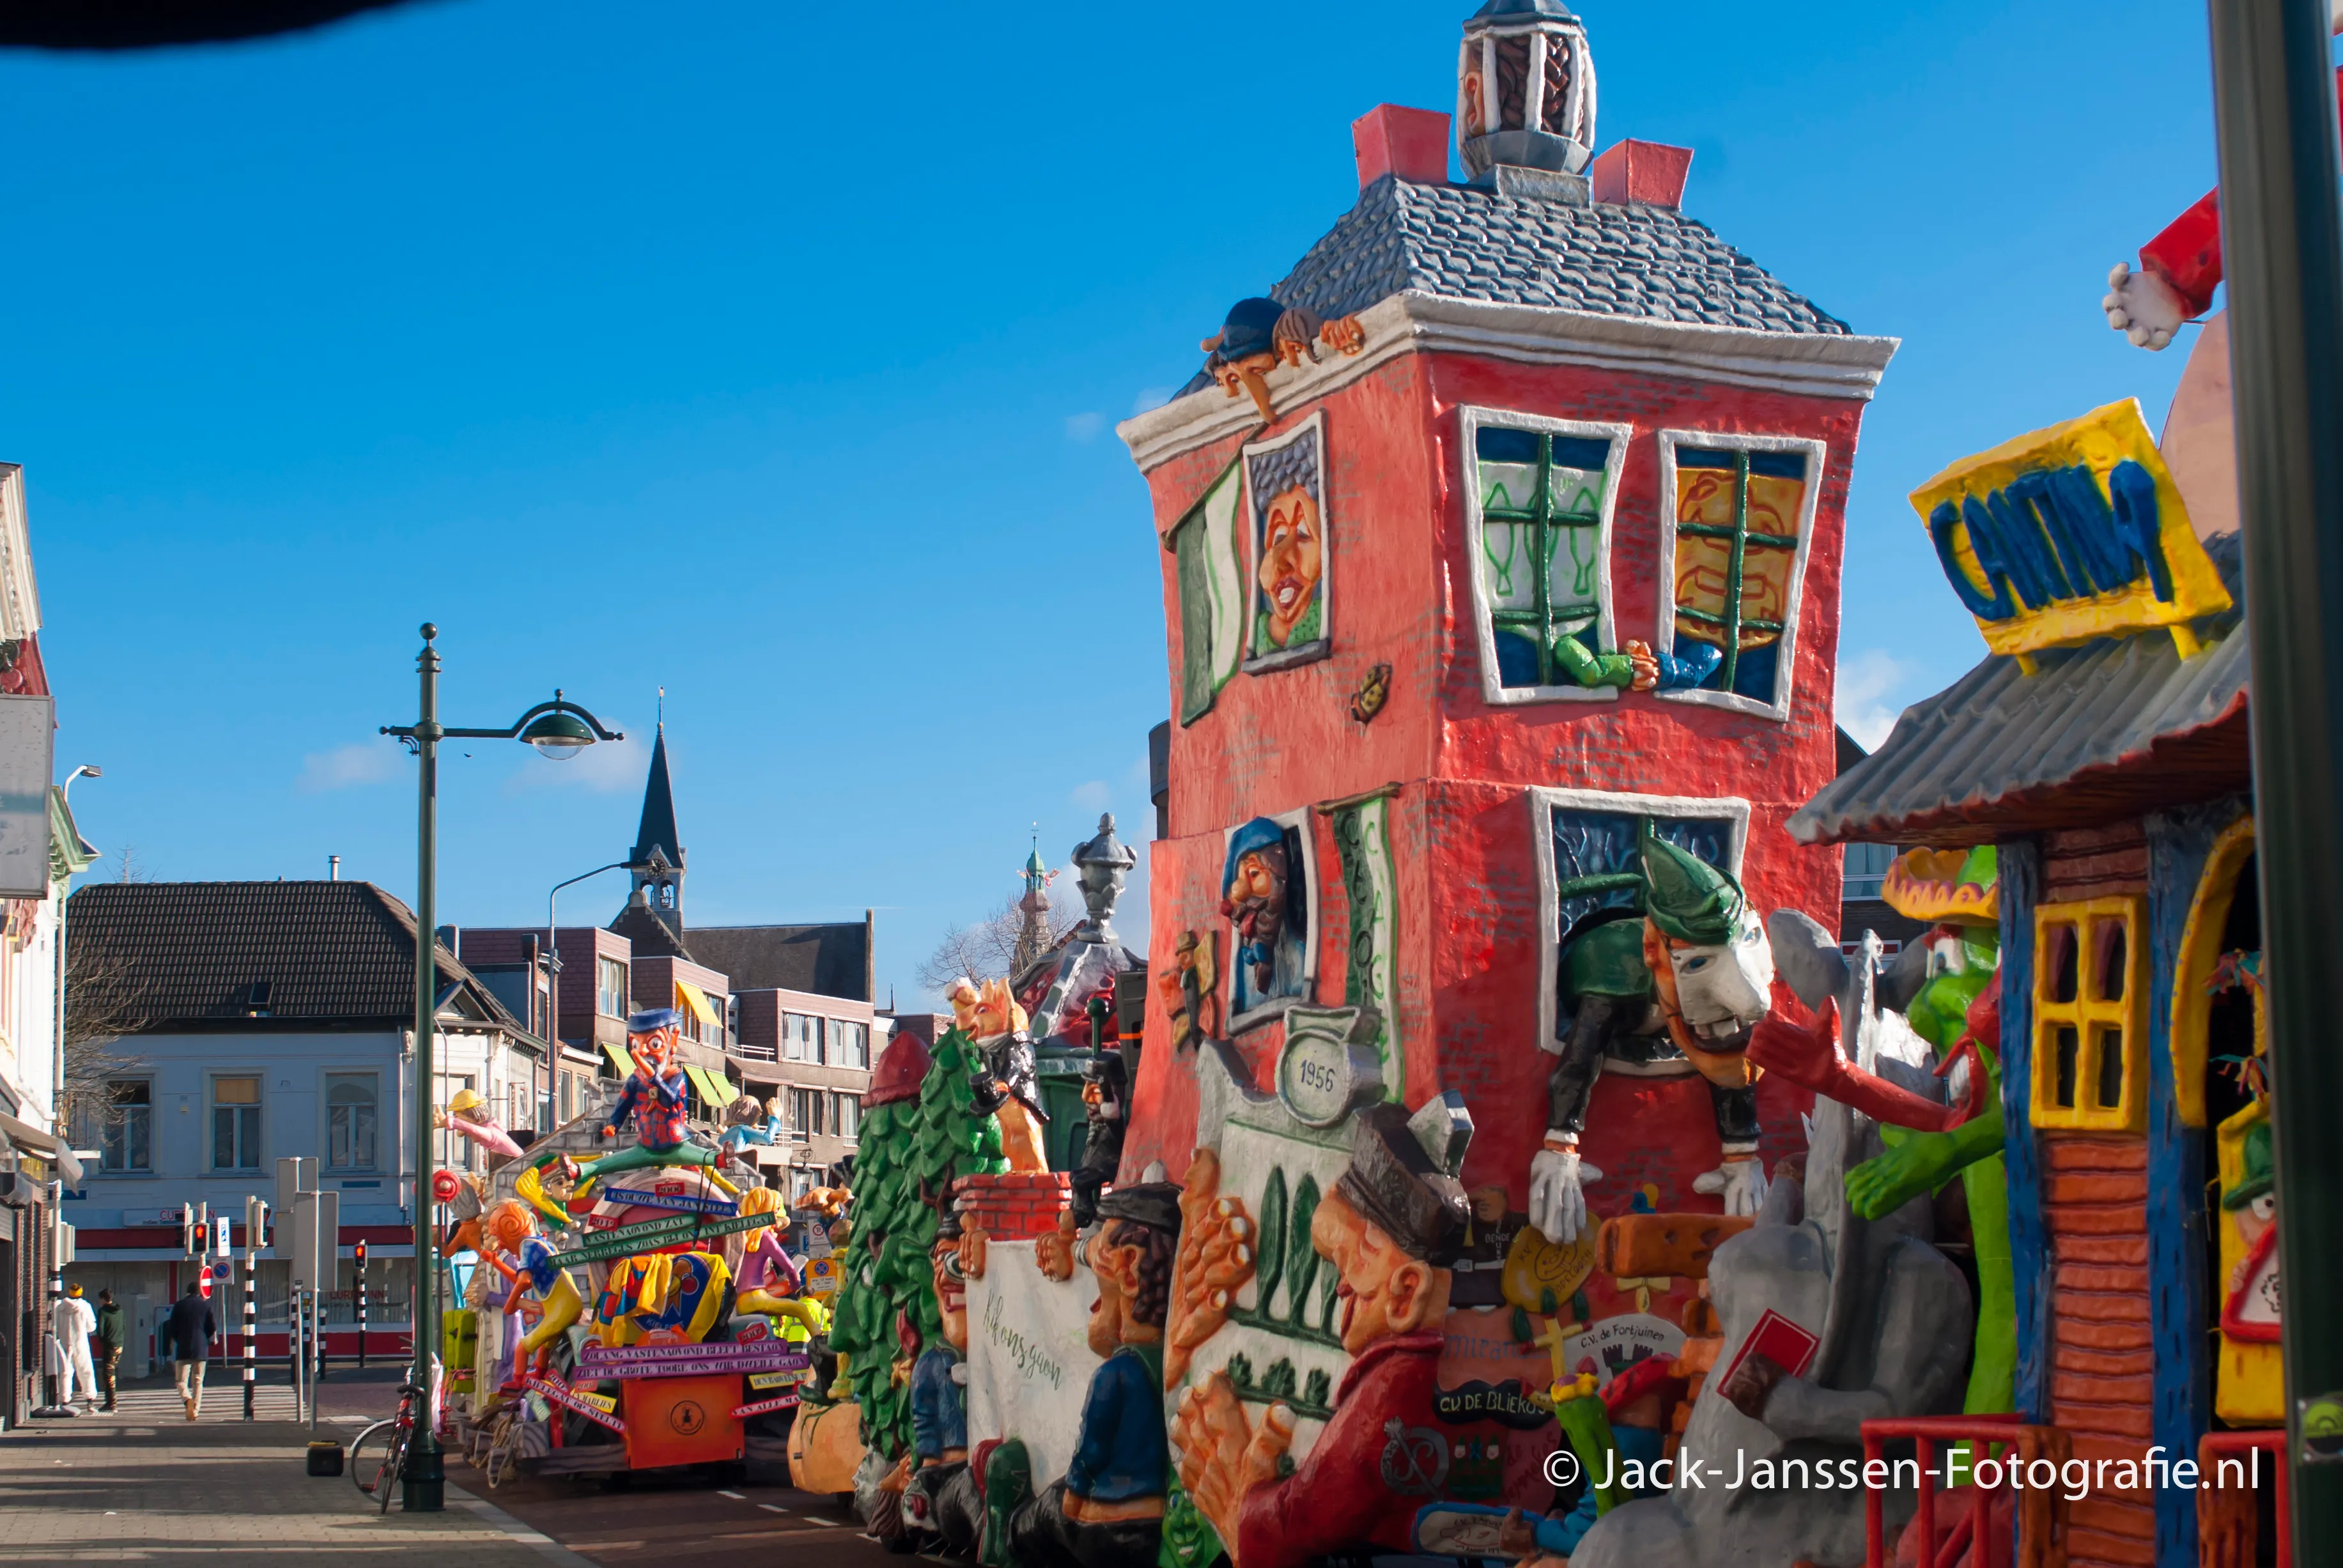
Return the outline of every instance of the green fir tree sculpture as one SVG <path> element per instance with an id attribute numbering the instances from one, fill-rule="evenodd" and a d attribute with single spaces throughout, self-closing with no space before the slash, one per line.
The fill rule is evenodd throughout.
<path id="1" fill-rule="evenodd" d="M 957 1028 L 944 1034 L 930 1059 L 916 1098 L 888 1099 L 868 1110 L 860 1132 L 850 1244 L 852 1264 L 840 1294 L 830 1347 L 846 1357 L 846 1377 L 860 1409 L 863 1442 L 891 1463 L 910 1449 L 911 1438 L 908 1382 L 896 1378 L 897 1362 L 931 1342 L 941 1329 L 934 1296 L 931 1252 L 941 1206 L 950 1201 L 951 1181 L 965 1174 L 1004 1170 L 998 1124 L 980 1105 L 970 1067 L 978 1052 Z M 907 1321 L 919 1344 L 906 1347 L 900 1325 Z M 908 1037 L 889 1048 L 889 1056 L 912 1040 Z"/>

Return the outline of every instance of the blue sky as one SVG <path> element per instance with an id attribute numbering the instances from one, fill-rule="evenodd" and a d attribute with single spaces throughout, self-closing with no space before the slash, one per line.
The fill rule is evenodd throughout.
<path id="1" fill-rule="evenodd" d="M 1143 486 L 1111 427 L 1185 379 L 1230 302 L 1270 286 L 1355 197 L 1349 122 L 1380 101 L 1448 109 L 1462 4 L 858 8 L 449 0 L 284 42 L 121 59 L 0 55 L 0 167 L 7 192 L 0 457 L 25 464 L 61 769 L 103 764 L 75 793 L 89 837 L 166 879 L 322 876 L 327 856 L 407 897 L 414 887 L 412 767 L 374 730 L 412 718 L 417 622 L 440 623 L 448 722 L 500 725 L 559 684 L 631 736 L 562 769 L 507 743 L 450 753 L 443 798 L 442 918 L 476 925 L 541 921 L 547 887 L 626 849 L 663 684 L 695 924 L 880 916 L 880 982 L 910 1006 L 919 956 L 1010 891 L 1033 821 L 1052 865 L 1111 808 L 1134 842 L 1149 834 L 1144 734 L 1168 709 L 1158 566 Z M 1694 147 L 1686 209 L 1855 329 L 1905 339 L 1865 424 L 1850 515 L 1841 709 L 1866 734 L 1981 655 L 1902 495 L 1951 458 L 2127 395 L 2158 424 L 2187 351 L 2138 352 L 2102 325 L 2104 276 L 2215 179 L 2202 5 L 1585 3 L 1606 142 L 1629 135 Z M 568 904 L 580 919 L 614 912 L 616 877 Z M 1143 873 L 1127 901 L 1126 935 L 1144 930 Z"/>

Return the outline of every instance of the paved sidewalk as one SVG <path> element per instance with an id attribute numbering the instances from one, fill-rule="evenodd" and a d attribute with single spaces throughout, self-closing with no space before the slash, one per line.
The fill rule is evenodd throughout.
<path id="1" fill-rule="evenodd" d="M 373 1561 L 405 1559 L 471 1568 L 578 1568 L 588 1561 L 558 1548 L 498 1510 L 468 1505 L 468 1495 L 451 1483 L 447 1512 L 436 1514 L 384 1513 L 345 1476 L 311 1478 L 303 1472 L 307 1427 L 288 1422 L 215 1422 L 208 1397 L 204 1421 L 188 1424 L 179 1414 L 162 1425 L 104 1416 L 33 1424 L 0 1438 L 0 1563 L 168 1563 L 197 1556 L 211 1563 L 284 1565 L 354 1553 Z M 340 1422 L 333 1434 L 347 1439 L 355 1427 Z"/>

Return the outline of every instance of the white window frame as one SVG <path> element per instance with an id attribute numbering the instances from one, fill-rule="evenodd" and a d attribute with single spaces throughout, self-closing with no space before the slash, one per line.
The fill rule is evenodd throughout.
<path id="1" fill-rule="evenodd" d="M 1303 807 L 1285 813 L 1260 813 L 1261 817 L 1283 828 L 1298 829 L 1302 852 L 1305 905 L 1308 925 L 1304 944 L 1303 991 L 1301 996 L 1272 998 L 1243 1014 L 1231 1014 L 1225 1024 L 1232 1037 L 1281 1018 L 1292 1007 L 1314 1005 L 1318 975 L 1322 916 L 1311 808 Z M 1233 1002 L 1236 941 L 1228 916 L 1215 913 L 1227 945 L 1230 996 Z M 1215 870 L 1215 910 L 1223 887 L 1228 847 L 1243 822 L 1223 830 L 1220 869 Z"/>
<path id="2" fill-rule="evenodd" d="M 321 1069 L 318 1102 L 321 1119 L 320 1169 L 333 1174 L 370 1175 L 382 1170 L 386 1133 L 395 1141 L 396 1131 L 383 1115 L 383 1087 L 381 1072 L 372 1068 L 360 1067 Z M 376 1157 L 371 1162 L 332 1166 L 332 1121 L 334 1107 L 330 1101 L 336 1080 L 367 1080 L 372 1086 L 374 1098 Z"/>
<path id="3" fill-rule="evenodd" d="M 1619 650 L 1614 604 L 1613 548 L 1614 513 L 1627 451 L 1635 431 L 1629 424 L 1565 419 L 1482 406 L 1463 406 L 1459 407 L 1463 494 L 1465 501 L 1467 561 L 1483 699 L 1494 707 L 1553 701 L 1615 701 L 1621 694 L 1615 688 L 1570 685 L 1508 688 L 1501 684 L 1487 585 L 1483 575 L 1484 526 L 1481 487 L 1478 480 L 1477 434 L 1482 427 L 1521 429 L 1554 436 L 1608 439 L 1612 449 L 1606 462 L 1598 537 L 1597 598 L 1597 652 Z"/>
<path id="4" fill-rule="evenodd" d="M 105 1096 L 97 1109 L 97 1120 L 94 1126 L 85 1115 L 83 1134 L 100 1152 L 100 1160 L 85 1164 L 90 1174 L 105 1177 L 149 1177 L 156 1174 L 154 1146 L 157 1094 L 154 1074 L 134 1071 L 108 1076 L 100 1081 Z M 108 1128 L 106 1124 L 118 1110 L 112 1092 L 118 1086 L 140 1085 L 146 1086 L 148 1097 L 146 1105 L 135 1108 L 146 1112 L 146 1163 L 106 1167 L 104 1162 Z M 126 1161 L 130 1150 L 127 1115 L 113 1127 L 121 1140 Z"/>
<path id="5" fill-rule="evenodd" d="M 1828 457 L 1827 443 L 1813 438 L 1663 428 L 1657 435 L 1659 460 L 1659 550 L 1654 588 L 1658 612 L 1652 646 L 1672 656 L 1674 647 L 1677 477 L 1675 453 L 1678 447 L 1753 452 L 1797 452 L 1806 455 L 1808 474 L 1803 496 L 1778 655 L 1774 700 L 1770 704 L 1733 692 L 1691 689 L 1656 689 L 1651 695 L 1664 700 L 1723 709 L 1783 722 L 1788 719 L 1795 676 L 1796 639 L 1803 610 L 1805 578 L 1811 553 L 1815 521 Z"/>
<path id="6" fill-rule="evenodd" d="M 1533 846 L 1538 880 L 1539 999 L 1537 1042 L 1545 1050 L 1556 1044 L 1555 1024 L 1559 1016 L 1558 970 L 1562 934 L 1558 928 L 1559 877 L 1554 857 L 1552 816 L 1557 808 L 1619 814 L 1685 819 L 1726 819 L 1731 822 L 1726 872 L 1741 881 L 1751 819 L 1751 802 L 1740 797 L 1684 797 L 1533 786 L 1524 791 L 1531 805 Z"/>
<path id="7" fill-rule="evenodd" d="M 256 1171 L 264 1168 L 266 1161 L 266 1070 L 259 1068 L 216 1069 L 205 1075 L 205 1155 L 201 1168 L 207 1173 Z M 216 1163 L 217 1111 L 223 1105 L 217 1098 L 217 1085 L 223 1079 L 249 1079 L 256 1084 L 256 1100 L 251 1103 L 254 1111 L 254 1165 L 222 1165 Z M 240 1102 L 229 1102 L 240 1109 Z"/>
<path id="8" fill-rule="evenodd" d="M 1240 457 L 1242 483 L 1241 497 L 1242 560 L 1244 571 L 1240 668 L 1248 675 L 1264 674 L 1313 662 L 1330 657 L 1332 651 L 1332 591 L 1335 555 L 1332 528 L 1331 467 L 1328 458 L 1323 408 L 1320 408 L 1291 429 L 1272 438 L 1244 445 Z M 1256 656 L 1252 646 L 1257 608 L 1258 574 L 1265 520 L 1257 516 L 1252 473 L 1252 458 L 1275 453 L 1307 437 L 1315 438 L 1319 485 L 1318 503 L 1322 533 L 1322 564 L 1318 592 L 1321 631 L 1317 639 L 1300 647 Z"/>
<path id="9" fill-rule="evenodd" d="M 598 955 L 596 962 L 596 1010 L 598 1016 L 623 1018 L 627 1015 L 628 985 L 628 966 L 624 960 L 604 955 Z M 605 990 L 602 982 L 610 976 L 613 969 L 619 982 L 618 996 L 619 1006 L 616 1012 L 602 1012 L 601 1003 L 609 993 Z"/>

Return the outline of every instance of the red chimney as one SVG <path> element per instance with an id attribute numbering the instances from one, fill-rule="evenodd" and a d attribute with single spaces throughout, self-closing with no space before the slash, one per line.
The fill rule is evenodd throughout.
<path id="1" fill-rule="evenodd" d="M 1439 184 L 1447 180 L 1450 116 L 1444 113 L 1408 108 L 1382 104 L 1353 122 L 1353 129 L 1361 190 L 1388 174 L 1413 184 Z"/>
<path id="2" fill-rule="evenodd" d="M 1609 204 L 1635 204 L 1678 209 L 1693 156 L 1692 149 L 1632 139 L 1618 142 L 1594 160 L 1589 169 L 1594 201 Z"/>

